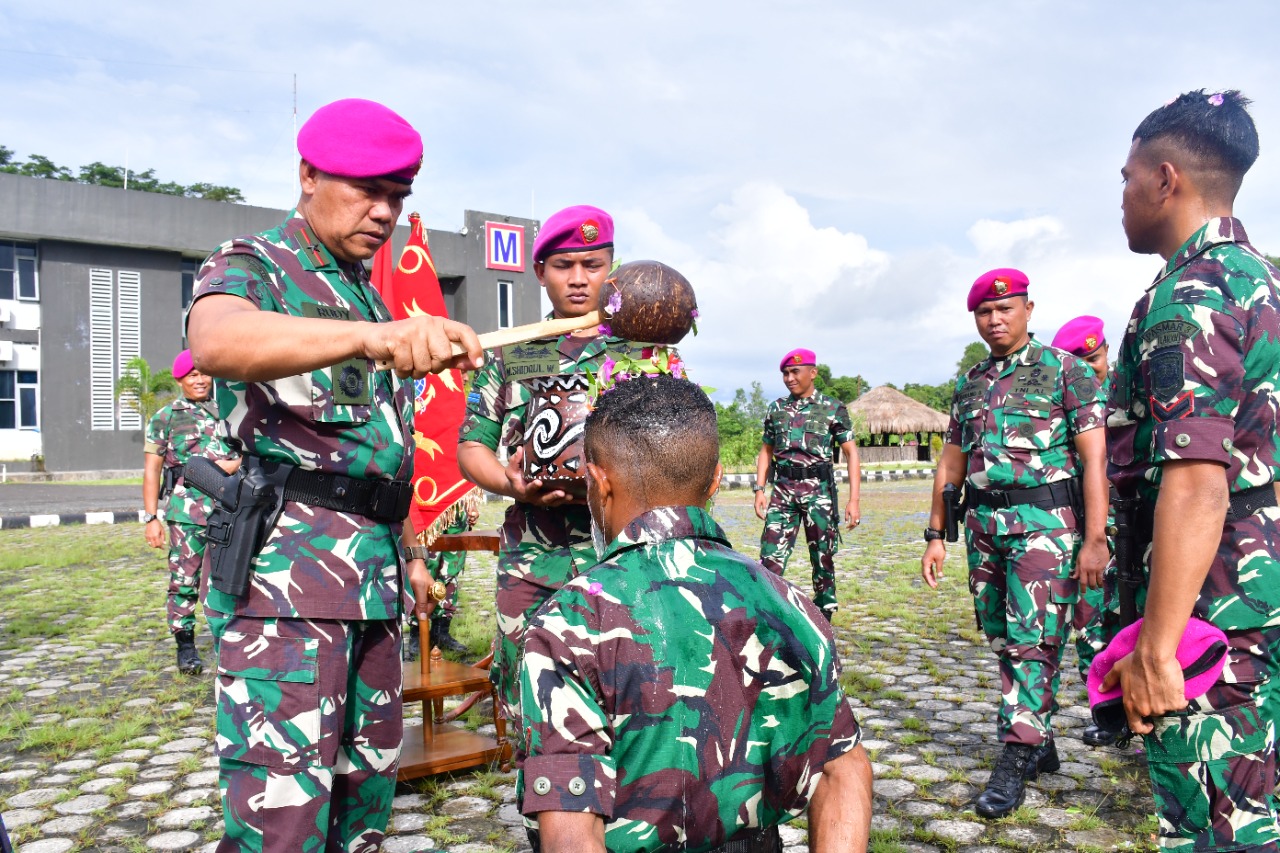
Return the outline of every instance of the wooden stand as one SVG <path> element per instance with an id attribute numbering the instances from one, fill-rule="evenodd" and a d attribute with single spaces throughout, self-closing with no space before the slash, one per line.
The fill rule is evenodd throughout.
<path id="1" fill-rule="evenodd" d="M 474 666 L 444 660 L 438 649 L 430 647 L 429 619 L 419 621 L 421 661 L 404 663 L 403 698 L 405 702 L 422 701 L 422 726 L 406 726 L 397 779 L 407 780 L 472 766 L 501 762 L 504 770 L 509 766 L 511 748 L 506 739 L 505 721 L 501 716 L 487 671 L 492 655 Z M 444 697 L 475 693 L 468 704 L 487 695 L 492 701 L 496 737 L 481 735 L 447 721 L 442 707 Z M 431 546 L 432 551 L 498 551 L 498 535 L 496 531 L 440 535 Z"/>

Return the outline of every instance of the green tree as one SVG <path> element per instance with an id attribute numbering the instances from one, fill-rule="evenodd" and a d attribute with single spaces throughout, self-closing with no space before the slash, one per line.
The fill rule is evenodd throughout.
<path id="1" fill-rule="evenodd" d="M 143 357 L 135 357 L 128 361 L 117 383 L 116 398 L 122 404 L 139 413 L 145 426 L 153 414 L 161 408 L 167 400 L 178 392 L 180 387 L 168 368 L 153 374 L 148 362 Z"/>
<path id="2" fill-rule="evenodd" d="M 186 195 L 213 201 L 244 203 L 245 199 L 240 191 L 234 187 L 214 185 L 206 183 L 195 183 L 186 187 Z"/>
<path id="3" fill-rule="evenodd" d="M 819 392 L 827 395 L 847 404 L 858 398 L 870 388 L 869 384 L 861 375 L 832 377 L 831 367 L 820 363 L 817 367 L 818 375 L 815 381 L 815 386 Z"/>
<path id="4" fill-rule="evenodd" d="M 13 160 L 14 151 L 0 145 L 0 172 L 20 174 L 27 176 L 77 182 L 84 184 L 120 188 L 126 186 L 132 190 L 226 202 L 244 203 L 244 196 L 237 188 L 201 182 L 185 185 L 173 181 L 162 182 L 157 178 L 153 169 L 138 171 L 127 170 L 123 167 L 107 165 L 99 161 L 79 167 L 77 175 L 64 167 L 58 166 L 42 155 L 31 155 L 26 162 L 17 162 Z"/>
<path id="5" fill-rule="evenodd" d="M 72 181 L 76 180 L 68 168 L 55 165 L 48 157 L 32 154 L 27 161 L 19 166 L 18 173 L 29 177 L 46 178 L 64 181 Z"/>
<path id="6" fill-rule="evenodd" d="M 4 146 L 0 145 L 0 171 L 10 171 L 10 169 L 4 167 L 10 167 L 14 152 L 10 149 Z"/>
<path id="7" fill-rule="evenodd" d="M 953 376 L 958 377 L 983 360 L 988 356 L 989 351 L 986 345 L 981 342 L 972 342 L 966 346 L 960 359 L 957 363 L 955 375 Z"/>
<path id="8" fill-rule="evenodd" d="M 901 390 L 903 394 L 936 410 L 945 412 L 949 409 L 952 390 L 952 383 L 948 382 L 937 385 L 931 385 L 919 383 L 906 383 Z"/>
<path id="9" fill-rule="evenodd" d="M 124 168 L 117 166 L 108 166 L 100 162 L 96 161 L 88 165 L 80 167 L 78 181 L 84 184 L 114 187 L 124 187 Z"/>

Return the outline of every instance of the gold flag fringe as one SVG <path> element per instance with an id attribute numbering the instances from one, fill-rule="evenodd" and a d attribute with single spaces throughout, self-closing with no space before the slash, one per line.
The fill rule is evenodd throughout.
<path id="1" fill-rule="evenodd" d="M 484 492 L 480 487 L 475 486 L 459 498 L 440 514 L 425 531 L 417 531 L 417 539 L 419 544 L 429 549 L 437 537 L 443 533 L 445 528 L 455 523 L 473 509 L 478 509 L 484 502 Z"/>

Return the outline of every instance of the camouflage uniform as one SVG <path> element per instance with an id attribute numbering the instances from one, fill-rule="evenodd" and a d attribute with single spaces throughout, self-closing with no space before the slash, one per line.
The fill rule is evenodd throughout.
<path id="1" fill-rule="evenodd" d="M 769 827 L 792 820 L 805 810 L 825 764 L 857 746 L 861 732 L 839 684 L 840 669 L 830 629 L 800 589 L 732 550 L 723 532 L 704 510 L 694 507 L 661 507 L 641 515 L 609 546 L 603 563 L 569 582 L 530 623 L 520 681 L 530 748 L 517 784 L 522 813 L 531 817 L 542 811 L 590 812 L 604 817 L 609 851 L 708 850 L 747 828 Z"/>
<path id="2" fill-rule="evenodd" d="M 361 515 L 288 501 L 254 564 L 249 591 L 239 599 L 207 585 L 205 604 L 212 628 L 221 633 L 217 689 L 217 740 L 226 834 L 218 850 L 375 850 L 381 843 L 390 812 L 402 735 L 401 666 L 399 658 L 402 574 L 399 558 L 400 524 L 378 523 Z M 412 385 L 360 358 L 273 382 L 222 382 L 216 398 L 231 435 L 249 454 L 352 477 L 408 479 L 412 464 Z M 385 322 L 392 319 L 360 266 L 337 262 L 296 211 L 281 226 L 255 237 L 233 239 L 217 248 L 201 268 L 195 298 L 226 292 L 246 299 L 262 310 L 300 316 Z"/>
<path id="3" fill-rule="evenodd" d="M 544 602 L 571 578 L 598 561 L 591 539 L 591 517 L 585 502 L 546 509 L 517 501 L 507 511 L 500 533 L 496 603 L 498 635 L 491 673 L 503 714 L 513 722 L 515 747 L 521 748 L 519 701 L 519 656 L 526 623 Z M 466 417 L 459 432 L 459 442 L 476 441 L 492 450 L 513 453 L 523 444 L 526 408 L 532 394 L 522 380 L 540 376 L 598 372 L 607 354 L 634 353 L 637 346 L 617 337 L 582 338 L 562 336 L 487 352 L 485 365 L 475 374 L 468 397 Z"/>
<path id="4" fill-rule="evenodd" d="M 1109 476 L 1123 494 L 1137 493 L 1148 506 L 1155 506 L 1164 462 L 1183 458 L 1223 464 L 1230 494 L 1273 483 L 1280 468 L 1280 390 L 1280 274 L 1249 242 L 1239 220 L 1218 217 L 1196 232 L 1171 258 L 1133 310 L 1120 351 L 1108 422 Z M 1228 663 L 1219 682 L 1184 711 L 1157 718 L 1154 732 L 1145 738 L 1151 778 L 1160 816 L 1162 849 L 1184 851 L 1252 849 L 1280 841 L 1271 795 L 1275 784 L 1275 699 L 1267 697 L 1268 679 L 1276 681 L 1280 632 L 1280 508 L 1268 507 L 1227 520 L 1193 614 L 1220 627 L 1229 637 Z"/>
<path id="5" fill-rule="evenodd" d="M 829 616 L 837 607 L 833 559 L 841 543 L 837 489 L 833 470 L 831 476 L 788 476 L 785 469 L 789 465 L 833 464 L 833 448 L 853 439 L 852 423 L 847 408 L 839 401 L 815 391 L 809 396 L 780 398 L 770 405 L 764 424 L 762 442 L 774 449 L 773 489 L 761 538 L 760 562 L 771 570 L 783 575 L 792 553 L 800 525 L 804 527 L 812 568 L 813 602 Z"/>
<path id="6" fill-rule="evenodd" d="M 163 509 L 170 540 L 169 560 L 170 574 L 167 602 L 167 620 L 171 632 L 193 631 L 195 627 L 195 608 L 198 601 L 202 561 L 205 548 L 204 530 L 212 501 L 198 491 L 188 490 L 180 473 Z M 216 460 L 234 459 L 239 455 L 228 447 L 221 422 L 200 402 L 179 397 L 155 413 L 148 422 L 144 443 L 144 452 L 162 457 L 165 471 L 182 466 L 193 456 L 203 456 Z"/>
<path id="7" fill-rule="evenodd" d="M 968 512 L 965 526 L 970 582 L 978 625 L 1000 658 L 1002 696 L 996 729 L 1002 742 L 1038 745 L 1050 737 L 1062 650 L 1070 631 L 1078 584 L 1070 575 L 1079 548 L 1083 521 L 1072 507 L 1044 508 L 1030 504 L 1004 508 L 975 506 Z M 1001 358 L 988 357 L 957 380 L 947 440 L 967 455 L 966 486 L 971 497 L 977 491 L 1025 489 L 1079 478 L 1083 471 L 1072 440 L 1080 433 L 1104 425 L 1103 399 L 1091 369 L 1080 359 L 1032 340 L 1020 351 Z"/>

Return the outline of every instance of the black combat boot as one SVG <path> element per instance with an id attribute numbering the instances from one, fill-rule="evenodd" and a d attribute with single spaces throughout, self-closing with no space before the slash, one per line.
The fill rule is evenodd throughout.
<path id="1" fill-rule="evenodd" d="M 469 653 L 469 649 L 453 638 L 450 633 L 451 616 L 441 616 L 431 619 L 430 638 L 433 647 L 439 647 L 442 653 L 448 653 L 456 655 L 464 655 Z"/>
<path id="2" fill-rule="evenodd" d="M 1041 773 L 1048 773 L 1055 772 L 1059 769 L 1061 764 L 1054 739 L 1051 737 L 1033 750 L 1031 759 L 1028 763 L 1026 777 L 1027 781 L 1034 780 Z"/>
<path id="3" fill-rule="evenodd" d="M 176 658 L 177 668 L 180 673 L 186 675 L 199 675 L 203 669 L 203 663 L 194 644 L 194 632 L 189 630 L 175 632 L 174 636 L 177 646 Z"/>
<path id="4" fill-rule="evenodd" d="M 986 788 L 975 801 L 975 810 L 982 817 L 995 819 L 1006 816 L 1018 807 L 1024 800 L 1027 775 L 1036 748 L 1026 744 L 1006 743 L 990 777 Z"/>
<path id="5" fill-rule="evenodd" d="M 402 661 L 408 662 L 418 659 L 421 653 L 419 622 L 416 615 L 402 633 Z"/>
<path id="6" fill-rule="evenodd" d="M 1117 739 L 1119 732 L 1104 729 L 1094 724 L 1091 724 L 1084 729 L 1082 736 L 1082 740 L 1086 745 L 1099 747 L 1112 745 Z"/>

